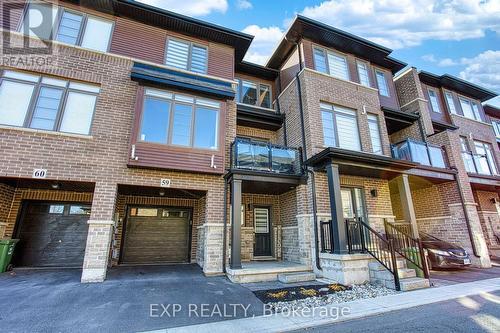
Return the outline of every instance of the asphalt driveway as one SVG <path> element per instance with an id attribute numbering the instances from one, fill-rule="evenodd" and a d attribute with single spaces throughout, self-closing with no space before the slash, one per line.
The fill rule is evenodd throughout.
<path id="1" fill-rule="evenodd" d="M 43 270 L 17 270 L 13 273 L 0 273 L 0 298 L 3 303 L 0 307 L 0 331 L 5 332 L 132 332 L 198 324 L 262 314 L 262 304 L 249 289 L 232 283 L 225 277 L 205 277 L 198 265 L 175 265 L 169 266 L 123 267 L 109 269 L 107 281 L 97 284 L 83 284 L 79 282 L 81 271 L 73 269 Z"/>

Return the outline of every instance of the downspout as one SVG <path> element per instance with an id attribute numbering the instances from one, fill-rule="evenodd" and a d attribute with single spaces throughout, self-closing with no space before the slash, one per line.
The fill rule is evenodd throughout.
<path id="1" fill-rule="evenodd" d="M 458 174 L 457 172 L 454 176 L 455 180 L 457 183 L 458 188 L 462 205 L 464 212 L 465 220 L 468 232 L 469 237 L 471 242 L 473 253 L 476 257 L 480 258 L 481 256 L 478 254 L 473 236 L 472 230 L 470 224 L 470 218 L 467 209 L 464 196 L 462 191 L 462 187 L 460 182 L 459 179 Z M 456 168 L 452 168 L 452 169 L 457 170 Z"/>
<path id="2" fill-rule="evenodd" d="M 279 98 L 277 97 L 276 101 L 277 109 L 278 113 L 283 117 L 283 135 L 284 145 L 287 146 L 287 131 L 286 127 L 285 114 L 281 112 L 280 101 L 279 103 Z M 277 79 L 278 81 L 278 90 L 277 95 L 278 97 L 280 95 L 282 91 L 281 78 L 281 73 L 279 70 Z"/>
<path id="3" fill-rule="evenodd" d="M 227 274 L 226 267 L 226 258 L 227 238 L 227 195 L 228 183 L 226 178 L 224 181 L 224 194 L 223 203 L 224 207 L 223 220 L 223 253 L 222 257 L 223 261 L 223 272 Z"/>
<path id="4" fill-rule="evenodd" d="M 302 62 L 302 56 L 300 50 L 299 43 L 295 42 L 297 50 L 299 57 L 299 71 L 296 75 L 298 95 L 299 106 L 299 110 L 301 121 L 301 126 L 302 140 L 303 150 L 302 163 L 304 171 L 311 175 L 311 185 L 313 212 L 314 240 L 315 238 L 315 256 L 316 266 L 318 270 L 322 270 L 320 262 L 318 240 L 318 230 L 317 207 L 316 196 L 315 179 L 313 171 L 308 168 L 305 164 L 308 156 L 307 153 L 306 140 L 305 123 L 305 119 L 303 107 L 302 98 L 300 78 L 300 73 L 303 69 Z"/>

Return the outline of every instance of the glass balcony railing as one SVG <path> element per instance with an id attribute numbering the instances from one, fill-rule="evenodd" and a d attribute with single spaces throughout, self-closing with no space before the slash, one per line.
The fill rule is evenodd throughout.
<path id="1" fill-rule="evenodd" d="M 251 170 L 256 171 L 292 175 L 302 175 L 301 158 L 300 150 L 288 147 L 275 145 L 264 142 L 259 142 L 242 139 L 236 139 L 231 146 L 231 167 L 235 169 Z"/>
<path id="2" fill-rule="evenodd" d="M 472 173 L 486 175 L 497 175 L 498 173 L 495 166 L 491 164 L 486 155 L 474 154 L 467 152 L 462 152 L 462 158 L 465 165 L 466 170 L 468 173 Z"/>
<path id="3" fill-rule="evenodd" d="M 423 165 L 441 168 L 447 168 L 445 154 L 443 149 L 439 146 L 417 141 L 409 139 L 405 140 L 392 146 L 392 154 L 394 158 L 417 162 Z"/>

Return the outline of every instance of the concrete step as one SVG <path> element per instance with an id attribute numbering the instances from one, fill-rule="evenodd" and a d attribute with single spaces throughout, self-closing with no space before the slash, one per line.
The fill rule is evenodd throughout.
<path id="1" fill-rule="evenodd" d="M 369 269 L 373 271 L 385 271 L 386 269 L 384 266 L 377 261 L 374 261 L 369 263 Z M 396 261 L 398 269 L 406 269 L 406 260 L 402 259 L 397 259 Z"/>
<path id="2" fill-rule="evenodd" d="M 404 268 L 400 268 L 399 270 L 398 268 L 398 275 L 400 279 L 413 278 L 417 276 L 416 273 L 415 269 Z"/>
<path id="3" fill-rule="evenodd" d="M 283 283 L 293 283 L 311 281 L 315 281 L 316 277 L 315 273 L 311 272 L 296 272 L 294 273 L 288 273 L 278 274 L 278 280 Z"/>
<path id="4" fill-rule="evenodd" d="M 428 279 L 427 279 L 415 277 L 413 278 L 400 279 L 400 283 L 401 291 L 408 291 L 426 288 L 430 288 L 430 283 Z"/>
<path id="5" fill-rule="evenodd" d="M 374 271 L 370 271 L 370 277 L 371 279 L 382 280 L 394 280 L 394 277 L 392 273 L 385 269 L 380 271 L 378 270 Z M 416 277 L 416 273 L 414 269 L 401 268 L 399 269 L 398 270 L 398 275 L 400 279 Z"/>

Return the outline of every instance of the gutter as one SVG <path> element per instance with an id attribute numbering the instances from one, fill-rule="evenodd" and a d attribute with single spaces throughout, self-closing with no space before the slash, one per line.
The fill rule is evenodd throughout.
<path id="1" fill-rule="evenodd" d="M 459 179 L 458 174 L 457 172 L 454 176 L 457 184 L 460 196 L 461 203 L 464 211 L 465 220 L 473 252 L 474 255 L 479 258 L 481 257 L 478 253 L 476 247 L 475 240 L 474 242 L 473 234 L 470 223 L 470 218 L 467 209 L 464 196 L 462 191 L 462 187 L 460 182 Z M 456 170 L 458 169 L 454 168 L 452 168 Z"/>

